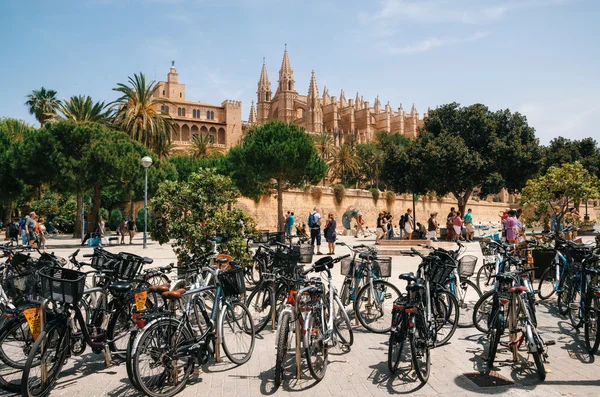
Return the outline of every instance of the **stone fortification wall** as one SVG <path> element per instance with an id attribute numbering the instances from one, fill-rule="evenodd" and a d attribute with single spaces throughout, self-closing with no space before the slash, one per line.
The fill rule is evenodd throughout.
<path id="1" fill-rule="evenodd" d="M 377 214 L 381 211 L 390 211 L 395 217 L 393 224 L 397 225 L 399 216 L 405 213 L 407 208 L 412 208 L 412 195 L 397 195 L 393 202 L 387 202 L 385 192 L 381 193 L 378 202 L 373 201 L 371 192 L 363 190 L 346 189 L 344 198 L 339 205 L 336 201 L 331 188 L 322 188 L 322 194 L 320 198 L 314 198 L 310 191 L 296 190 L 285 192 L 283 198 L 284 212 L 291 211 L 295 213 L 297 222 L 307 222 L 308 215 L 315 206 L 319 207 L 323 216 L 333 211 L 338 222 L 338 229 L 342 228 L 341 221 L 342 215 L 348 210 L 353 208 L 361 211 L 365 220 L 366 225 L 373 229 L 376 225 Z M 277 230 L 277 199 L 273 196 L 264 196 L 258 202 L 245 198 L 240 198 L 237 205 L 256 219 L 259 229 L 272 230 Z M 439 212 L 438 219 L 444 220 L 451 207 L 457 207 L 456 200 L 448 198 L 430 198 L 426 196 L 421 196 L 415 206 L 417 222 L 425 222 L 428 218 L 430 213 L 435 211 Z M 499 213 L 511 205 L 504 203 L 496 203 L 485 201 L 478 202 L 470 200 L 467 207 L 472 209 L 475 223 L 499 222 Z"/>

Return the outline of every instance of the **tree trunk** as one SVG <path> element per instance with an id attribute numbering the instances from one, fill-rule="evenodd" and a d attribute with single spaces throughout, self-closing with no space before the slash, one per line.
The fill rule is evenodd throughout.
<path id="1" fill-rule="evenodd" d="M 465 213 L 467 204 L 473 190 L 472 189 L 468 189 L 461 195 L 455 192 L 453 194 L 457 200 L 458 209 L 463 217 Z"/>
<path id="2" fill-rule="evenodd" d="M 82 216 L 81 216 L 83 205 L 84 198 L 83 194 L 77 194 L 77 206 L 75 222 L 73 236 L 73 238 L 80 238 L 82 233 Z"/>
<path id="3" fill-rule="evenodd" d="M 284 229 L 283 203 L 283 194 L 282 196 L 283 191 L 282 184 L 279 180 L 277 183 L 277 197 L 278 219 L 278 231 L 283 231 Z"/>
<path id="4" fill-rule="evenodd" d="M 100 216 L 99 211 L 100 213 L 101 199 L 101 194 L 102 186 L 96 184 L 94 187 L 92 207 L 92 215 L 91 220 L 92 218 L 94 223 L 90 231 L 91 232 L 95 231 L 96 228 L 100 221 Z"/>
<path id="5" fill-rule="evenodd" d="M 6 204 L 5 210 L 5 214 L 4 218 L 6 222 L 5 226 L 4 224 L 5 230 L 5 236 L 6 240 L 9 240 L 9 233 L 10 225 L 12 222 L 13 203 L 11 202 Z"/>
<path id="6" fill-rule="evenodd" d="M 135 220 L 135 201 L 132 199 L 131 201 L 130 199 L 129 217 L 130 219 Z"/>

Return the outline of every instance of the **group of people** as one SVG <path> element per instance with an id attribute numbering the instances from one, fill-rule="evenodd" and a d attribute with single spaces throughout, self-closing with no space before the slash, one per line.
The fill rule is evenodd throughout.
<path id="1" fill-rule="evenodd" d="M 39 249 L 45 249 L 47 231 L 44 218 L 40 218 L 35 212 L 31 212 L 18 222 L 8 226 L 13 229 L 15 237 L 14 237 L 18 245 L 18 239 L 20 236 L 22 246 L 33 246 Z"/>
<path id="2" fill-rule="evenodd" d="M 323 233 L 328 246 L 329 251 L 326 255 L 335 255 L 335 244 L 337 237 L 336 229 L 337 225 L 334 214 L 330 212 L 325 220 L 322 217 L 317 206 L 315 207 L 308 217 L 308 225 L 310 232 L 311 245 L 317 249 L 316 255 L 323 255 L 320 250 L 321 244 L 321 229 L 323 229 Z"/>
<path id="3" fill-rule="evenodd" d="M 455 207 L 452 207 L 447 217 L 446 222 L 447 233 L 446 240 L 453 241 L 458 241 L 463 240 L 467 242 L 471 242 L 474 241 L 475 228 L 473 220 L 472 209 L 468 209 L 466 213 L 462 217 L 461 211 L 455 209 Z M 463 239 L 463 228 L 465 231 L 465 236 Z M 435 217 L 437 217 L 437 213 L 435 213 Z"/>

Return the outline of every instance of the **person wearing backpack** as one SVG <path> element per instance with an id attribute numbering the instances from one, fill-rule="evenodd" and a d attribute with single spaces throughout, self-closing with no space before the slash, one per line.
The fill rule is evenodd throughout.
<path id="1" fill-rule="evenodd" d="M 406 221 L 408 218 L 408 213 L 404 213 L 406 214 L 400 216 L 399 224 L 400 232 L 400 239 L 402 239 L 407 235 L 406 226 Z"/>
<path id="2" fill-rule="evenodd" d="M 317 207 L 316 206 L 310 214 L 308 218 L 308 225 L 310 229 L 311 244 L 314 248 L 316 242 L 317 251 L 316 255 L 323 255 L 320 251 L 321 241 L 321 216 Z"/>

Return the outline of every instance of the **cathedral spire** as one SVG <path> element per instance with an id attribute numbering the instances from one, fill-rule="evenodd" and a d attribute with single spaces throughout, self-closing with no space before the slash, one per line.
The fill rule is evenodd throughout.
<path id="1" fill-rule="evenodd" d="M 416 108 L 414 103 L 413 103 L 411 111 L 411 115 L 416 115 L 417 113 Z"/>
<path id="2" fill-rule="evenodd" d="M 260 76 L 258 84 L 259 88 L 268 86 L 269 90 L 270 88 L 270 82 L 269 80 L 265 62 L 265 58 L 263 58 L 263 62 Z"/>
<path id="3" fill-rule="evenodd" d="M 322 97 L 323 102 L 323 106 L 329 105 L 331 102 L 331 96 L 330 98 L 329 92 L 326 86 L 324 86 L 323 99 Z"/>
<path id="4" fill-rule="evenodd" d="M 281 68 L 279 72 L 279 91 L 294 91 L 294 74 L 290 64 L 289 58 L 287 50 L 287 44 L 284 53 Z"/>
<path id="5" fill-rule="evenodd" d="M 345 94 L 343 89 L 342 88 L 340 95 L 340 100 L 339 98 L 340 106 L 341 108 L 346 107 L 346 99 Z"/>
<path id="6" fill-rule="evenodd" d="M 356 110 L 358 110 L 362 109 L 359 93 L 357 91 L 355 101 L 355 106 Z"/>
<path id="7" fill-rule="evenodd" d="M 375 113 L 379 113 L 380 111 L 381 106 L 380 105 L 380 100 L 378 95 L 377 95 L 374 102 L 374 109 Z"/>
<path id="8" fill-rule="evenodd" d="M 254 100 L 252 100 L 251 103 L 251 107 L 249 116 L 248 121 L 250 123 L 256 123 L 257 121 L 257 115 L 254 103 Z"/>
<path id="9" fill-rule="evenodd" d="M 316 80 L 314 70 L 313 70 L 311 75 L 311 79 L 309 84 L 309 88 L 308 92 L 307 101 L 308 106 L 312 108 L 316 108 L 318 104 L 319 98 L 319 94 Z"/>

